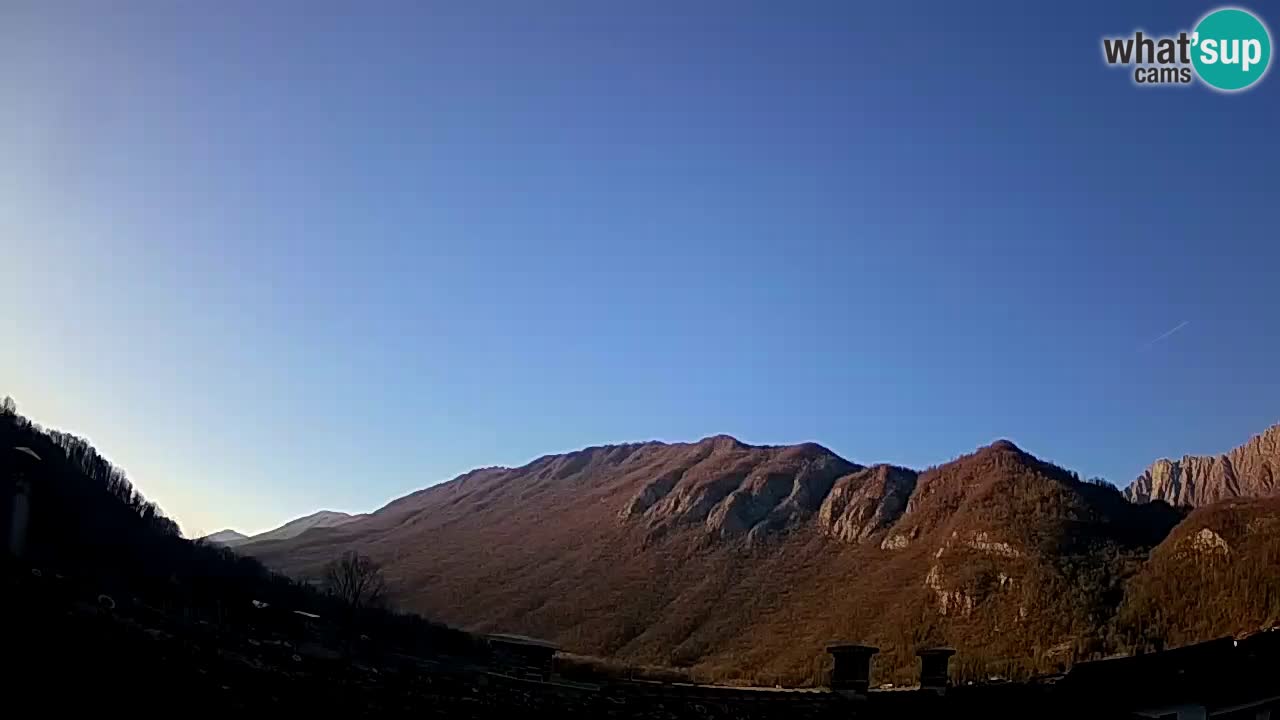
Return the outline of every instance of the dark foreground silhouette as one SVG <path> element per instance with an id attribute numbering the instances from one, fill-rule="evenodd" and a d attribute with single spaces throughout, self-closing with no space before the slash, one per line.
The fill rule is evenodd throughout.
<path id="1" fill-rule="evenodd" d="M 291 624 L 284 613 L 243 624 L 218 623 L 92 592 L 72 578 L 22 572 L 11 564 L 5 572 L 5 653 L 10 669 L 6 679 L 15 708 L 32 703 L 44 714 L 64 712 L 129 712 L 137 715 L 260 716 L 279 713 L 316 713 L 323 717 L 779 718 L 922 717 L 1130 717 L 1164 707 L 1200 707 L 1208 717 L 1265 717 L 1280 710 L 1280 686 L 1274 672 L 1280 665 L 1280 633 L 1262 633 L 1240 641 L 1229 639 L 1147 656 L 1079 665 L 1069 673 L 1031 683 L 1003 683 L 945 688 L 941 693 L 917 689 L 844 693 L 821 689 L 796 690 L 748 689 L 621 681 L 590 683 L 517 677 L 485 654 L 417 656 L 365 647 L 352 652 L 326 643 L 310 617 Z"/>

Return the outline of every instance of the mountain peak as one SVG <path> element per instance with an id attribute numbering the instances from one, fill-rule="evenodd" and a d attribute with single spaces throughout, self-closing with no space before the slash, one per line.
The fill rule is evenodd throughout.
<path id="1" fill-rule="evenodd" d="M 247 535 L 231 529 L 224 529 L 205 536 L 199 539 L 212 544 L 232 546 L 242 543 L 249 539 Z"/>
<path id="2" fill-rule="evenodd" d="M 986 449 L 997 451 L 1005 451 L 1025 454 L 1023 450 L 1016 445 L 1013 441 L 1005 438 L 1001 438 L 990 444 Z"/>
<path id="3" fill-rule="evenodd" d="M 716 434 L 702 439 L 695 444 L 702 446 L 708 446 L 715 450 L 725 451 L 726 450 L 738 450 L 752 447 L 742 442 L 733 436 L 726 434 Z"/>

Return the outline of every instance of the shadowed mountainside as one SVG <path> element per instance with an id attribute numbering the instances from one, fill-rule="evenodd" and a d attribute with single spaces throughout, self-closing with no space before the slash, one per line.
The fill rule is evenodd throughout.
<path id="1" fill-rule="evenodd" d="M 1173 646 L 1245 631 L 1280 625 L 1280 514 L 1280 497 L 1233 499 L 1197 509 L 1185 518 L 1152 553 L 1150 559 L 1130 584 L 1119 616 L 1118 629 L 1130 642 L 1156 647 Z"/>

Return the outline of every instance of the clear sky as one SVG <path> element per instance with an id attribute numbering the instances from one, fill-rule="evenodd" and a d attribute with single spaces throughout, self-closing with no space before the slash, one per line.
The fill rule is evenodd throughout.
<path id="1" fill-rule="evenodd" d="M 82 2 L 6 0 L 0 4 L 0 386 L 36 421 L 86 435 L 193 536 L 225 527 L 257 532 L 319 508 L 361 511 L 479 465 L 510 464 L 594 444 L 651 439 L 689 440 L 724 431 L 751 443 L 821 442 L 851 460 L 929 466 L 1004 436 L 1045 458 L 1124 485 L 1158 456 L 1225 451 L 1280 419 L 1280 241 L 1280 76 L 1236 96 L 1192 88 L 1139 88 L 1101 60 L 1103 35 L 1187 30 L 1214 3 L 1162 2 L 523 2 Z M 1280 15 L 1273 3 L 1252 3 L 1276 32 Z"/>

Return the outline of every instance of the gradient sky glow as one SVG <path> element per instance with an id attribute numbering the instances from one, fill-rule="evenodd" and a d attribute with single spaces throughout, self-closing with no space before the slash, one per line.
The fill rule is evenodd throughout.
<path id="1" fill-rule="evenodd" d="M 1189 29 L 1213 2 L 968 3 L 734 2 L 72 2 L 5 0 L 0 6 L 0 386 L 40 423 L 86 435 L 193 536 L 229 526 L 254 533 L 320 508 L 361 511 L 479 465 L 514 464 L 587 445 L 648 439 L 690 440 L 722 431 L 759 444 L 817 440 L 854 461 L 934 465 L 1002 436 L 1072 469 L 1125 484 L 1155 457 L 1225 451 L 1280 419 L 1280 241 L 1280 79 L 1274 70 L 1252 91 L 1227 97 L 1202 88 L 1139 88 L 1101 61 L 1101 36 Z M 1274 32 L 1280 25 L 1274 4 L 1253 3 Z"/>

